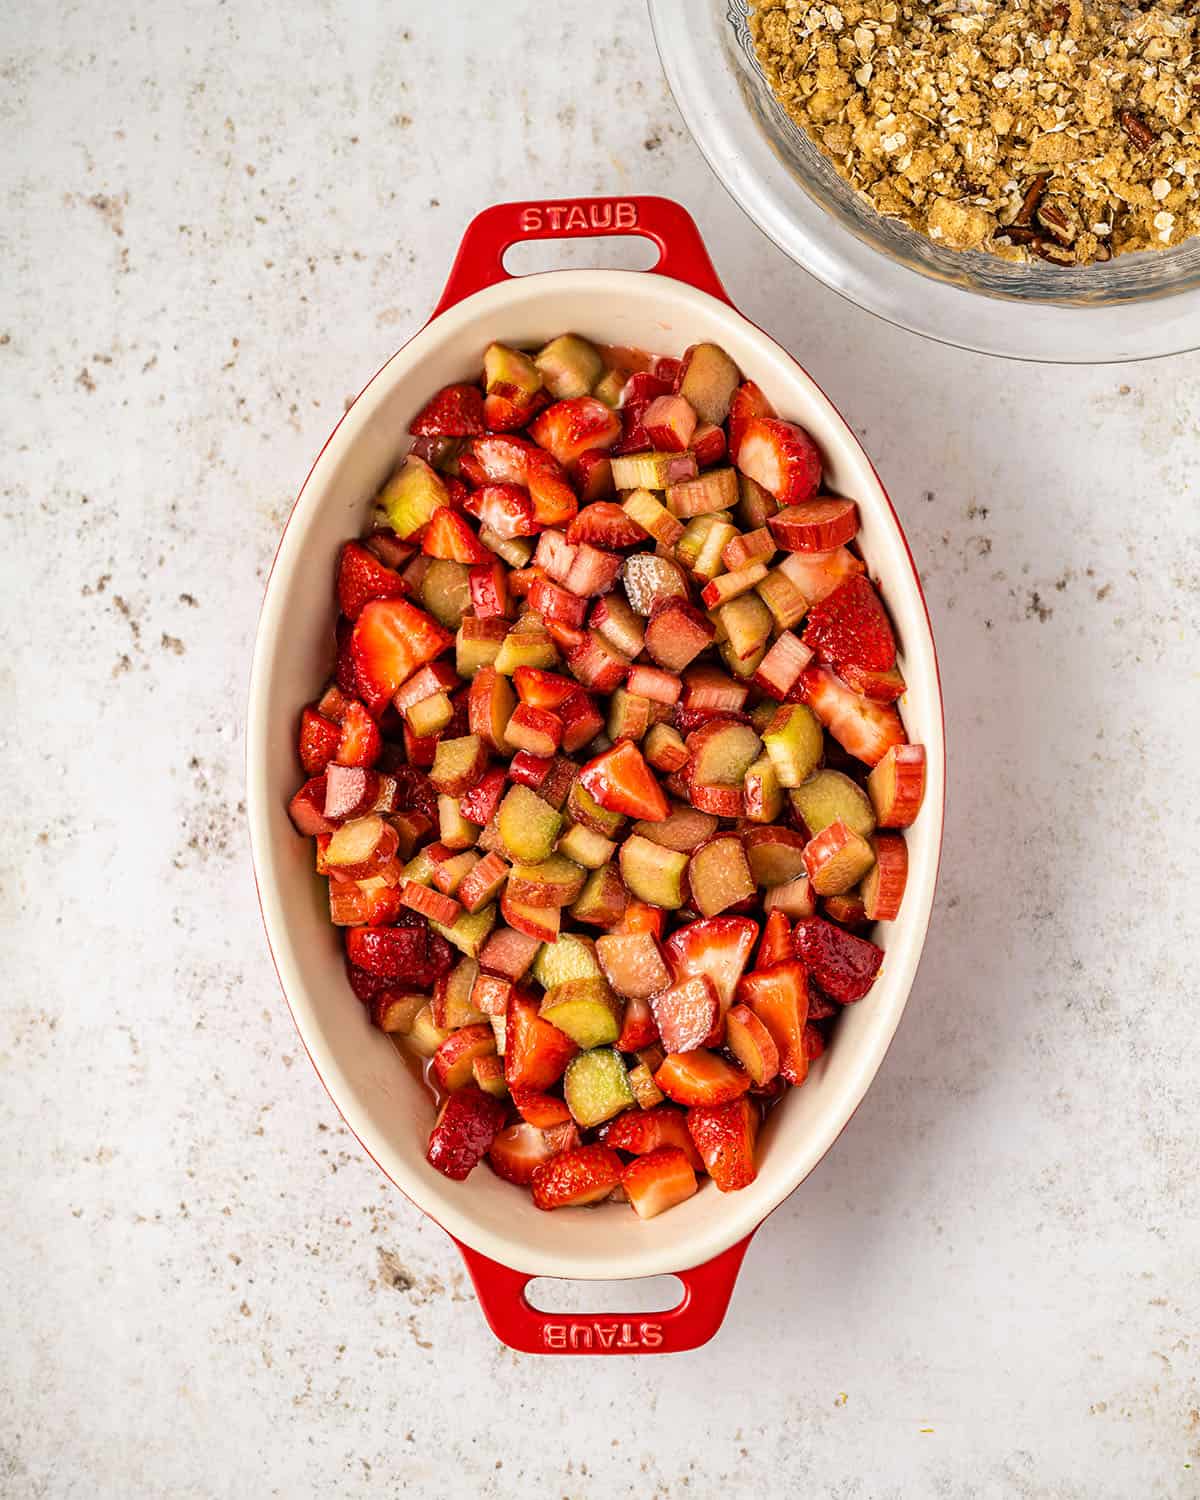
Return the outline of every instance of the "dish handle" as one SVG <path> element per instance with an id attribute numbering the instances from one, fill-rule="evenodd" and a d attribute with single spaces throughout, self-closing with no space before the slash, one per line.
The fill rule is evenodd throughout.
<path id="1" fill-rule="evenodd" d="M 525 1291 L 532 1275 L 506 1267 L 456 1240 L 490 1328 L 505 1345 L 519 1352 L 534 1354 L 613 1354 L 678 1353 L 705 1345 L 721 1327 L 744 1255 L 753 1236 L 754 1231 L 703 1265 L 671 1273 L 684 1284 L 684 1296 L 675 1307 L 647 1314 L 573 1314 L 544 1312 L 531 1305 Z"/>
<path id="2" fill-rule="evenodd" d="M 657 195 L 628 196 L 523 201 L 493 205 L 479 213 L 467 227 L 434 316 L 481 289 L 512 278 L 502 263 L 505 252 L 513 245 L 522 241 L 636 235 L 656 243 L 660 257 L 651 270 L 687 283 L 728 303 L 729 299 L 712 264 L 695 221 L 679 203 Z"/>

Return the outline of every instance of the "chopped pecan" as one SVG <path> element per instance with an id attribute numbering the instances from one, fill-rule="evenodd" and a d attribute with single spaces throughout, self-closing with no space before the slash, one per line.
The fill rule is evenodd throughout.
<path id="1" fill-rule="evenodd" d="M 1150 147 L 1158 139 L 1157 135 L 1140 115 L 1128 108 L 1121 108 L 1118 113 L 1118 121 L 1122 129 L 1138 148 L 1144 150 Z"/>
<path id="2" fill-rule="evenodd" d="M 1036 175 L 1027 189 L 1017 213 L 1012 222 L 1014 226 L 1025 227 L 1032 224 L 1034 215 L 1044 194 L 1051 175 L 1048 171 Z"/>

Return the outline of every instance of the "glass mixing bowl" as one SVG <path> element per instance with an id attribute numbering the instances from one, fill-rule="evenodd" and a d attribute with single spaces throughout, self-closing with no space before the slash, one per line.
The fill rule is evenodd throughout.
<path id="1" fill-rule="evenodd" d="M 697 144 L 730 194 L 762 230 L 797 263 L 860 307 L 909 330 L 959 347 L 1013 358 L 1070 363 L 1100 363 L 1157 357 L 1200 347 L 1200 239 L 1162 253 L 1127 254 L 1107 263 L 1074 269 L 1006 262 L 979 252 L 956 252 L 939 247 L 902 224 L 878 215 L 844 180 L 775 99 L 755 57 L 747 20 L 748 0 L 648 0 L 656 44 L 673 95 Z"/>

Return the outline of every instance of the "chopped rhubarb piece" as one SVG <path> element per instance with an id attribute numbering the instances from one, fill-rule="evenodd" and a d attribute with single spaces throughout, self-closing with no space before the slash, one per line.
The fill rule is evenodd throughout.
<path id="1" fill-rule="evenodd" d="M 688 864 L 688 880 L 693 905 L 706 917 L 714 916 L 755 894 L 755 884 L 749 868 L 742 842 L 738 835 L 718 835 L 693 854 Z"/>
<path id="2" fill-rule="evenodd" d="M 699 1049 L 681 1054 L 668 1053 L 654 1075 L 656 1084 L 669 1099 L 684 1106 L 717 1105 L 737 1098 L 748 1090 L 751 1079 L 742 1069 L 713 1052 Z"/>
<path id="3" fill-rule="evenodd" d="M 401 598 L 372 601 L 365 605 L 353 629 L 351 647 L 358 683 L 372 712 L 381 711 L 401 685 L 420 667 L 436 657 L 451 644 L 453 637 L 428 614 Z"/>
<path id="4" fill-rule="evenodd" d="M 429 521 L 437 510 L 450 502 L 445 481 L 431 466 L 415 455 L 409 454 L 381 492 L 377 500 L 393 532 L 403 541 L 416 535 Z"/>
<path id="5" fill-rule="evenodd" d="M 400 892 L 402 905 L 436 922 L 446 925 L 452 925 L 463 910 L 462 904 L 450 896 L 408 880 Z"/>
<path id="6" fill-rule="evenodd" d="M 531 1181 L 533 1202 L 537 1208 L 545 1210 L 589 1204 L 604 1199 L 621 1180 L 624 1167 L 615 1151 L 603 1145 L 593 1144 L 562 1152 L 544 1163 L 534 1171 Z"/>
<path id="7" fill-rule="evenodd" d="M 650 1003 L 663 1045 L 671 1053 L 683 1053 L 701 1047 L 712 1034 L 719 1031 L 721 1010 L 717 989 L 706 974 L 697 974 L 651 996 Z"/>
<path id="8" fill-rule="evenodd" d="M 433 1071 L 439 1085 L 447 1091 L 458 1091 L 473 1082 L 473 1063 L 476 1059 L 495 1054 L 496 1044 L 490 1024 L 467 1025 L 452 1032 L 438 1049 L 433 1058 Z"/>
<path id="9" fill-rule="evenodd" d="M 823 898 L 821 905 L 822 914 L 831 920 L 845 926 L 856 929 L 862 929 L 869 925 L 865 904 L 859 889 Z"/>
<path id="10" fill-rule="evenodd" d="M 580 782 L 599 805 L 611 811 L 650 821 L 663 821 L 668 815 L 667 801 L 638 748 L 630 742 L 626 741 L 588 762 L 580 773 Z"/>
<path id="11" fill-rule="evenodd" d="M 619 555 L 596 548 L 587 543 L 580 543 L 565 581 L 567 589 L 574 595 L 585 599 L 606 593 L 613 587 L 622 567 L 622 560 Z"/>
<path id="12" fill-rule="evenodd" d="M 597 632 L 607 644 L 626 658 L 636 657 L 644 647 L 645 628 L 641 620 L 624 598 L 615 594 L 597 600 L 592 609 L 589 622 L 593 630 Z"/>
<path id="13" fill-rule="evenodd" d="M 815 909 L 815 896 L 807 875 L 801 875 L 785 883 L 767 888 L 764 897 L 764 909 L 769 913 L 777 911 L 791 918 L 811 917 Z"/>
<path id="14" fill-rule="evenodd" d="M 580 896 L 569 910 L 576 921 L 606 929 L 614 928 L 620 921 L 628 901 L 628 894 L 618 870 L 611 864 L 591 873 Z"/>
<path id="15" fill-rule="evenodd" d="M 382 778 L 378 772 L 360 767 L 346 767 L 331 763 L 323 777 L 325 800 L 323 811 L 328 827 L 317 831 L 330 831 L 333 825 L 375 810 L 379 799 Z"/>
<path id="16" fill-rule="evenodd" d="M 743 569 L 756 562 L 765 563 L 772 558 L 777 549 L 768 527 L 762 527 L 748 533 L 735 536 L 723 548 L 722 559 L 728 569 L 733 570 Z"/>
<path id="17" fill-rule="evenodd" d="M 388 988 L 380 991 L 370 1001 L 371 1021 L 378 1029 L 392 1034 L 407 1035 L 411 1032 L 416 1015 L 428 1003 L 425 994 L 412 994 L 399 989 Z"/>
<path id="18" fill-rule="evenodd" d="M 400 713 L 406 713 L 413 705 L 439 693 L 447 693 L 461 687 L 461 681 L 449 662 L 438 660 L 414 673 L 397 691 L 392 699 L 395 707 Z"/>
<path id="19" fill-rule="evenodd" d="M 290 800 L 288 806 L 289 815 L 298 832 L 306 836 L 332 833 L 337 826 L 337 818 L 330 818 L 325 811 L 327 800 L 327 776 L 317 776 L 309 779 Z"/>
<path id="20" fill-rule="evenodd" d="M 686 576 L 681 566 L 669 558 L 642 552 L 627 558 L 623 568 L 623 587 L 629 603 L 635 613 L 647 618 L 668 601 L 687 602 L 688 588 Z"/>
<path id="21" fill-rule="evenodd" d="M 874 863 L 872 848 L 863 838 L 839 819 L 831 823 L 805 846 L 803 859 L 813 889 L 819 897 L 845 893 L 857 885 Z"/>
<path id="22" fill-rule="evenodd" d="M 470 998 L 471 1007 L 485 1016 L 506 1015 L 509 998 L 512 992 L 512 982 L 503 977 L 480 972 L 476 974 L 472 987 Z"/>
<path id="23" fill-rule="evenodd" d="M 729 414 L 731 401 L 741 378 L 736 365 L 724 350 L 712 343 L 700 343 L 687 348 L 681 361 L 676 379 L 676 388 L 705 422 L 721 425 Z"/>
<path id="24" fill-rule="evenodd" d="M 794 878 L 806 870 L 806 840 L 793 829 L 778 825 L 750 829 L 742 835 L 752 875 L 759 886 L 775 886 Z"/>
<path id="25" fill-rule="evenodd" d="M 587 600 L 544 578 L 538 578 L 533 581 L 528 594 L 529 606 L 546 621 L 551 621 L 578 628 L 583 625 L 587 612 Z"/>
<path id="26" fill-rule="evenodd" d="M 678 676 L 654 667 L 638 664 L 631 667 L 626 683 L 628 692 L 667 704 L 673 704 L 678 701 L 683 687 Z"/>
<path id="27" fill-rule="evenodd" d="M 689 754 L 683 740 L 675 729 L 663 723 L 652 726 L 643 745 L 643 752 L 648 763 L 657 769 L 668 773 L 680 771 L 688 762 Z"/>
<path id="28" fill-rule="evenodd" d="M 542 388 L 542 377 L 532 358 L 526 354 L 499 343 L 491 343 L 484 353 L 484 381 L 487 394 L 495 394 L 517 403 L 528 403 Z"/>
<path id="29" fill-rule="evenodd" d="M 500 1099 L 485 1093 L 472 1083 L 451 1094 L 442 1106 L 430 1137 L 427 1156 L 430 1165 L 454 1181 L 464 1180 L 488 1151 L 505 1122 L 506 1106 Z"/>
<path id="30" fill-rule="evenodd" d="M 618 492 L 637 489 L 662 490 L 669 486 L 696 477 L 697 467 L 695 455 L 688 453 L 654 452 L 641 452 L 634 454 L 624 454 L 611 460 L 614 485 Z M 638 423 L 644 439 L 644 431 Z"/>
<path id="31" fill-rule="evenodd" d="M 359 880 L 375 875 L 395 858 L 399 844 L 399 837 L 394 828 L 377 815 L 373 814 L 346 822 L 333 833 L 323 853 L 323 862 L 330 872 L 335 872 L 347 880 Z"/>
<path id="32" fill-rule="evenodd" d="M 891 703 L 903 696 L 907 687 L 905 680 L 899 670 L 894 666 L 884 671 L 867 670 L 849 663 L 844 663 L 841 669 L 842 678 L 853 691 L 878 702 Z"/>
<path id="33" fill-rule="evenodd" d="M 673 546 L 684 534 L 684 525 L 662 505 L 648 489 L 638 489 L 628 495 L 622 507 L 625 514 L 655 540 L 667 547 Z"/>
<path id="34" fill-rule="evenodd" d="M 557 400 L 574 399 L 586 395 L 602 377 L 604 370 L 603 357 L 593 344 L 572 332 L 555 337 L 535 356 L 534 363 L 546 387 Z"/>
<path id="35" fill-rule="evenodd" d="M 602 693 L 611 693 L 623 681 L 628 669 L 629 661 L 594 631 L 588 631 L 581 644 L 567 651 L 567 663 L 575 677 L 586 687 Z"/>
<path id="36" fill-rule="evenodd" d="M 506 1022 L 505 1075 L 510 1091 L 518 1089 L 547 1090 L 556 1083 L 577 1051 L 575 1044 L 562 1032 L 538 1015 L 537 1002 L 514 991 L 510 998 Z"/>
<path id="37" fill-rule="evenodd" d="M 505 922 L 516 932 L 538 943 L 551 943 L 558 937 L 561 925 L 561 912 L 559 908 L 526 904 L 516 901 L 506 886 L 500 900 L 501 914 Z"/>
<path id="38" fill-rule="evenodd" d="M 649 821 L 639 822 L 634 825 L 633 833 L 679 852 L 689 853 L 713 835 L 717 829 L 717 819 L 680 803 L 671 803 L 667 818 L 662 822 Z"/>
<path id="39" fill-rule="evenodd" d="M 738 482 L 736 472 L 730 467 L 708 470 L 694 478 L 670 485 L 666 491 L 667 507 L 673 515 L 684 519 L 719 512 L 728 512 L 738 501 Z"/>
<path id="40" fill-rule="evenodd" d="M 716 632 L 710 621 L 698 610 L 683 599 L 669 598 L 659 604 L 652 615 L 646 630 L 646 648 L 659 666 L 671 672 L 681 672 L 714 640 Z"/>
<path id="41" fill-rule="evenodd" d="M 564 1098 L 576 1123 L 585 1128 L 601 1124 L 623 1110 L 634 1106 L 635 1102 L 624 1063 L 616 1051 L 610 1047 L 598 1047 L 580 1053 L 569 1063 L 563 1079 Z"/>
<path id="42" fill-rule="evenodd" d="M 508 1092 L 504 1078 L 502 1057 L 494 1053 L 474 1058 L 472 1062 L 472 1074 L 474 1083 L 484 1092 L 495 1097 L 504 1097 Z"/>
<path id="43" fill-rule="evenodd" d="M 487 1153 L 488 1162 L 494 1172 L 505 1181 L 521 1186 L 529 1186 L 537 1168 L 562 1151 L 576 1149 L 579 1144 L 578 1132 L 573 1123 L 566 1126 L 555 1126 L 545 1130 L 522 1121 L 506 1127 L 497 1133 Z"/>
<path id="44" fill-rule="evenodd" d="M 523 905 L 535 906 L 560 907 L 568 905 L 577 898 L 586 879 L 585 870 L 560 853 L 555 853 L 545 860 L 535 864 L 516 864 L 510 872 L 508 890 L 511 899 Z"/>
<path id="45" fill-rule="evenodd" d="M 803 1045 L 803 1034 L 808 1012 L 808 995 L 807 978 L 803 964 L 794 960 L 743 976 L 738 988 L 737 999 L 754 1013 L 769 1033 L 778 1051 L 779 1070 L 784 1078 L 795 1087 L 802 1084 L 807 1073 L 807 1059 Z"/>
<path id="46" fill-rule="evenodd" d="M 824 752 L 824 743 L 820 727 L 814 714 L 804 704 L 789 704 L 778 707 L 763 735 L 762 742 L 774 766 L 781 786 L 798 787 L 819 763 Z"/>
<path id="47" fill-rule="evenodd" d="M 509 617 L 512 609 L 507 580 L 507 570 L 499 560 L 493 559 L 471 567 L 469 577 L 472 613 L 480 619 Z"/>
<path id="48" fill-rule="evenodd" d="M 697 414 L 685 398 L 673 395 L 661 395 L 650 402 L 643 411 L 641 419 L 643 428 L 654 447 L 662 451 L 681 452 L 688 450 L 697 422 Z"/>
<path id="49" fill-rule="evenodd" d="M 858 511 L 854 500 L 822 497 L 787 506 L 769 519 L 768 525 L 778 545 L 786 551 L 805 553 L 828 553 L 852 539 L 858 531 Z"/>
<path id="50" fill-rule="evenodd" d="M 683 1151 L 675 1147 L 664 1147 L 637 1158 L 624 1168 L 621 1183 L 630 1202 L 640 1219 L 648 1219 L 666 1211 L 693 1196 L 698 1188 L 695 1171 Z"/>
<path id="51" fill-rule="evenodd" d="M 434 988 L 433 1009 L 433 1020 L 438 1027 L 448 1031 L 485 1022 L 486 1016 L 473 1004 L 473 990 L 478 974 L 478 964 L 474 959 L 463 957 L 450 972 L 439 978 Z"/>
<path id="52" fill-rule="evenodd" d="M 752 417 L 741 432 L 737 452 L 737 466 L 741 473 L 761 484 L 780 506 L 798 506 L 810 501 L 819 488 L 822 469 L 820 454 L 810 435 L 796 424 L 769 417 Z M 839 542 L 849 539 L 839 536 Z"/>
<path id="53" fill-rule="evenodd" d="M 841 746 L 856 758 L 874 768 L 889 750 L 905 742 L 903 725 L 893 705 L 878 703 L 854 693 L 827 669 L 810 664 L 801 675 L 798 686 L 803 690 L 808 705 Z"/>
<path id="54" fill-rule="evenodd" d="M 754 682 L 762 691 L 778 699 L 784 699 L 795 685 L 804 669 L 812 659 L 812 650 L 790 631 L 785 630 L 775 641 L 760 664 L 754 676 Z"/>
<path id="55" fill-rule="evenodd" d="M 342 614 L 354 622 L 370 600 L 396 597 L 407 593 L 408 587 L 397 571 L 386 566 L 370 551 L 360 543 L 351 541 L 344 544 L 339 557 L 336 587 L 337 601 Z"/>
<path id="56" fill-rule="evenodd" d="M 721 463 L 727 455 L 727 444 L 724 430 L 719 425 L 701 422 L 697 424 L 692 436 L 690 448 L 699 468 L 703 470 Z"/>
<path id="57" fill-rule="evenodd" d="M 742 788 L 743 814 L 747 820 L 762 823 L 774 823 L 779 817 L 783 808 L 783 793 L 775 767 L 769 756 L 764 755 L 757 758 L 746 771 Z"/>
<path id="58" fill-rule="evenodd" d="M 525 750 L 537 756 L 552 756 L 562 740 L 563 727 L 561 719 L 551 711 L 534 707 L 526 703 L 519 703 L 512 714 L 505 731 L 505 736 L 510 746 L 519 750 Z"/>
<path id="59" fill-rule="evenodd" d="M 898 916 L 907 880 L 908 859 L 906 842 L 901 834 L 880 832 L 871 841 L 875 863 L 863 880 L 861 888 L 862 903 L 865 915 L 870 921 L 893 920 Z"/>
<path id="60" fill-rule="evenodd" d="M 622 933 L 649 934 L 657 940 L 662 938 L 666 924 L 666 913 L 664 909 L 653 904 L 640 901 L 630 901 L 624 912 L 620 928 Z M 648 825 L 654 827 L 660 825 Z"/>
<path id="61" fill-rule="evenodd" d="M 720 1191 L 729 1192 L 741 1189 L 753 1181 L 756 1175 L 754 1155 L 759 1116 L 754 1104 L 748 1098 L 742 1097 L 720 1105 L 694 1107 L 688 1111 L 687 1123 L 692 1138 L 704 1161 L 706 1170 Z"/>
<path id="62" fill-rule="evenodd" d="M 795 932 L 796 952 L 815 980 L 830 997 L 842 1004 L 857 1002 L 870 990 L 883 959 L 883 951 L 873 943 L 813 916 L 798 923 Z"/>
<path id="63" fill-rule="evenodd" d="M 647 999 L 670 985 L 670 976 L 654 937 L 649 933 L 624 932 L 604 935 L 595 942 L 597 956 L 610 985 L 619 994 L 627 998 Z"/>
<path id="64" fill-rule="evenodd" d="M 622 1006 L 605 979 L 599 976 L 567 980 L 548 989 L 541 1003 L 539 1014 L 572 1039 L 580 1049 L 587 1050 L 616 1043 L 621 1030 Z"/>
<path id="65" fill-rule="evenodd" d="M 463 677 L 474 677 L 484 666 L 494 664 L 509 629 L 506 619 L 498 617 L 477 619 L 473 616 L 466 616 L 463 620 L 455 640 L 455 663 L 458 674 Z"/>
<path id="66" fill-rule="evenodd" d="M 842 772 L 824 768 L 815 772 L 789 794 L 795 818 L 807 831 L 809 837 L 814 838 L 839 819 L 855 832 L 865 838 L 874 831 L 876 819 L 869 797 L 862 788 Z"/>
<path id="67" fill-rule="evenodd" d="M 592 448 L 580 454 L 571 467 L 571 473 L 576 483 L 580 500 L 584 506 L 600 501 L 613 492 L 613 486 L 610 454 L 602 448 Z"/>
<path id="68" fill-rule="evenodd" d="M 919 744 L 899 744 L 889 749 L 878 762 L 868 778 L 867 787 L 879 826 L 887 828 L 905 828 L 913 823 L 922 806 L 926 776 L 926 754 L 924 746 Z"/>
<path id="69" fill-rule="evenodd" d="M 438 792 L 459 799 L 480 781 L 487 768 L 487 746 L 479 735 L 471 734 L 455 739 L 440 739 L 437 745 L 434 762 L 430 772 L 430 779 Z"/>

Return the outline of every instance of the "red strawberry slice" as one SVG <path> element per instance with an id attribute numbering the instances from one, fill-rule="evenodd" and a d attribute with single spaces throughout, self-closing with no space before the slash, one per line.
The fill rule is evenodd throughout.
<path id="1" fill-rule="evenodd" d="M 525 1088 L 537 1091 L 547 1090 L 561 1077 L 567 1065 L 578 1049 L 570 1039 L 549 1022 L 538 1016 L 538 1003 L 514 991 L 509 1001 L 506 1022 L 505 1076 L 510 1090 Z"/>
<path id="2" fill-rule="evenodd" d="M 572 463 L 588 450 L 610 448 L 621 432 L 621 418 L 595 397 L 585 396 L 557 402 L 540 413 L 530 427 L 530 435 L 539 445 L 547 450 L 564 466 Z"/>
<path id="3" fill-rule="evenodd" d="M 572 1116 L 563 1099 L 543 1091 L 521 1088 L 517 1088 L 512 1093 L 513 1103 L 524 1120 L 540 1129 L 571 1123 Z"/>
<path id="4" fill-rule="evenodd" d="M 340 611 L 350 620 L 356 620 L 366 604 L 372 600 L 401 596 L 410 591 L 398 572 L 382 563 L 370 550 L 356 542 L 346 542 L 341 550 L 337 574 L 336 592 Z"/>
<path id="5" fill-rule="evenodd" d="M 435 511 L 424 532 L 421 545 L 422 551 L 428 557 L 453 561 L 465 564 L 488 564 L 494 556 L 480 540 L 464 517 L 449 507 L 441 507 Z"/>
<path id="6" fill-rule="evenodd" d="M 336 627 L 336 645 L 335 684 L 342 693 L 352 696 L 358 694 L 358 680 L 352 650 L 353 623 L 346 619 L 339 617 Z"/>
<path id="7" fill-rule="evenodd" d="M 752 381 L 746 381 L 735 391 L 731 401 L 728 422 L 728 450 L 730 459 L 736 466 L 743 437 L 747 427 L 754 418 L 763 417 L 773 418 L 776 414 L 759 387 Z"/>
<path id="8" fill-rule="evenodd" d="M 615 1151 L 604 1145 L 594 1144 L 561 1153 L 537 1168 L 532 1177 L 532 1195 L 535 1206 L 543 1210 L 593 1203 L 607 1196 L 621 1179 L 623 1164 Z"/>
<path id="9" fill-rule="evenodd" d="M 890 621 L 874 586 L 865 575 L 859 574 L 850 578 L 824 600 L 809 610 L 802 641 L 839 672 L 848 665 L 869 673 L 886 673 L 894 666 L 896 645 Z"/>
<path id="10" fill-rule="evenodd" d="M 472 443 L 470 456 L 480 477 L 476 480 L 471 472 L 466 475 L 474 483 L 500 483 L 525 484 L 531 455 L 538 456 L 542 450 L 526 439 L 520 437 L 489 434 L 478 438 Z"/>
<path id="11" fill-rule="evenodd" d="M 431 1166 L 453 1180 L 463 1181 L 484 1157 L 505 1123 L 506 1109 L 503 1101 L 471 1084 L 452 1093 L 442 1106 L 430 1136 L 426 1158 Z"/>
<path id="12" fill-rule="evenodd" d="M 485 431 L 483 394 L 476 386 L 462 383 L 448 385 L 438 392 L 424 407 L 410 425 L 410 432 L 424 436 L 466 437 L 481 434 Z"/>
<path id="13" fill-rule="evenodd" d="M 739 986 L 737 1000 L 749 1008 L 765 1027 L 778 1050 L 780 1074 L 794 1087 L 803 1084 L 807 1073 L 807 1061 L 803 1048 L 803 1031 L 807 1018 L 809 1001 L 807 977 L 803 964 L 793 960 L 745 975 Z"/>
<path id="14" fill-rule="evenodd" d="M 535 534 L 538 528 L 534 515 L 534 506 L 528 490 L 517 483 L 491 483 L 481 487 L 472 495 L 480 522 L 501 537 L 507 539 Z"/>
<path id="15" fill-rule="evenodd" d="M 505 1181 L 521 1186 L 529 1186 L 537 1168 L 563 1151 L 577 1148 L 581 1143 L 574 1123 L 544 1130 L 522 1120 L 501 1130 L 494 1139 L 487 1155 L 488 1162 L 494 1172 Z"/>
<path id="16" fill-rule="evenodd" d="M 751 417 L 741 432 L 736 465 L 740 471 L 763 486 L 780 506 L 800 505 L 811 500 L 819 488 L 822 466 L 819 451 L 808 433 L 795 424 L 773 418 Z"/>
<path id="17" fill-rule="evenodd" d="M 789 919 L 784 912 L 776 909 L 768 912 L 755 966 L 761 970 L 790 960 L 795 952 Z"/>
<path id="18" fill-rule="evenodd" d="M 637 746 L 630 741 L 623 742 L 589 761 L 580 772 L 580 781 L 592 797 L 604 808 L 639 819 L 663 822 L 669 815 L 667 800 Z"/>
<path id="19" fill-rule="evenodd" d="M 843 663 L 840 672 L 847 685 L 860 695 L 878 702 L 890 703 L 900 698 L 906 691 L 906 682 L 899 670 L 894 666 L 884 671 L 866 670 L 850 663 Z"/>
<path id="20" fill-rule="evenodd" d="M 906 734 L 894 705 L 874 701 L 855 693 L 826 668 L 811 664 L 801 673 L 797 686 L 817 717 L 842 747 L 859 760 L 874 767 L 891 747 L 906 742 Z"/>
<path id="21" fill-rule="evenodd" d="M 789 552 L 779 560 L 779 568 L 798 590 L 810 607 L 827 597 L 852 575 L 864 572 L 864 563 L 842 545 L 825 552 Z"/>
<path id="22" fill-rule="evenodd" d="M 665 1147 L 641 1157 L 624 1167 L 622 1185 L 625 1194 L 638 1217 L 644 1219 L 655 1217 L 693 1196 L 698 1188 L 695 1171 L 682 1151 L 673 1147 Z"/>
<path id="23" fill-rule="evenodd" d="M 756 1175 L 754 1156 L 759 1117 L 755 1105 L 744 1096 L 721 1105 L 695 1107 L 689 1110 L 687 1120 L 688 1128 L 709 1174 L 720 1191 L 727 1192 L 739 1190 L 753 1181 Z"/>
<path id="24" fill-rule="evenodd" d="M 697 426 L 692 436 L 690 447 L 699 469 L 704 469 L 717 465 L 726 457 L 727 447 L 724 429 L 712 423 L 702 423 Z"/>
<path id="25" fill-rule="evenodd" d="M 355 700 L 348 703 L 341 722 L 338 747 L 334 758 L 339 765 L 354 767 L 369 767 L 374 765 L 382 753 L 383 743 L 378 726 L 361 703 Z"/>
<path id="26" fill-rule="evenodd" d="M 309 706 L 302 713 L 298 745 L 299 758 L 306 773 L 310 776 L 320 776 L 336 753 L 341 736 L 340 726 Z"/>
<path id="27" fill-rule="evenodd" d="M 820 988 L 833 999 L 843 1004 L 857 1002 L 870 990 L 883 960 L 883 951 L 874 943 L 820 918 L 812 917 L 798 921 L 794 935 L 796 953 Z"/>
<path id="28" fill-rule="evenodd" d="M 657 1026 L 648 1000 L 631 996 L 626 1001 L 622 1022 L 622 1028 L 616 1043 L 617 1050 L 625 1052 L 635 1052 L 659 1042 Z"/>
<path id="29" fill-rule="evenodd" d="M 573 546 L 589 544 L 602 549 L 618 549 L 644 545 L 648 539 L 648 533 L 627 515 L 619 504 L 607 501 L 598 501 L 581 509 L 567 528 L 566 541 Z"/>
<path id="30" fill-rule="evenodd" d="M 579 498 L 586 503 L 594 502 L 613 492 L 613 484 L 610 454 L 602 449 L 589 449 L 575 460 L 571 472 L 579 491 Z"/>
<path id="31" fill-rule="evenodd" d="M 306 837 L 331 833 L 337 826 L 336 822 L 326 816 L 324 810 L 327 793 L 327 782 L 324 774 L 309 778 L 288 803 L 288 813 L 297 831 Z"/>
<path id="32" fill-rule="evenodd" d="M 753 919 L 741 916 L 718 915 L 693 922 L 673 933 L 664 946 L 664 953 L 676 983 L 700 975 L 707 976 L 714 985 L 723 1011 L 728 1008 L 758 938 L 759 926 Z"/>
<path id="33" fill-rule="evenodd" d="M 666 1147 L 681 1149 L 695 1170 L 702 1169 L 702 1159 L 688 1132 L 686 1115 L 673 1105 L 658 1105 L 649 1109 L 626 1111 L 611 1122 L 604 1137 L 605 1142 L 609 1147 L 637 1155 L 642 1155 Z"/>
<path id="34" fill-rule="evenodd" d="M 409 676 L 453 644 L 454 637 L 429 615 L 405 599 L 373 600 L 365 606 L 353 628 L 350 648 L 360 692 L 371 712 L 378 715 Z"/>
<path id="35" fill-rule="evenodd" d="M 537 708 L 556 710 L 568 699 L 580 691 L 577 683 L 566 677 L 537 668 L 518 666 L 513 674 L 513 685 L 521 701 Z"/>
<path id="36" fill-rule="evenodd" d="M 654 1076 L 658 1088 L 675 1102 L 687 1106 L 723 1104 L 745 1093 L 750 1085 L 749 1074 L 712 1051 L 696 1050 L 681 1054 L 668 1054 Z"/>
<path id="37" fill-rule="evenodd" d="M 483 421 L 488 432 L 497 433 L 515 431 L 525 427 L 549 402 L 550 396 L 545 390 L 536 392 L 528 402 L 520 403 L 496 393 L 487 394 L 483 403 Z"/>
<path id="38" fill-rule="evenodd" d="M 546 452 L 529 459 L 527 483 L 537 526 L 563 526 L 575 517 L 578 509 L 578 501 L 573 489 L 557 462 Z"/>

